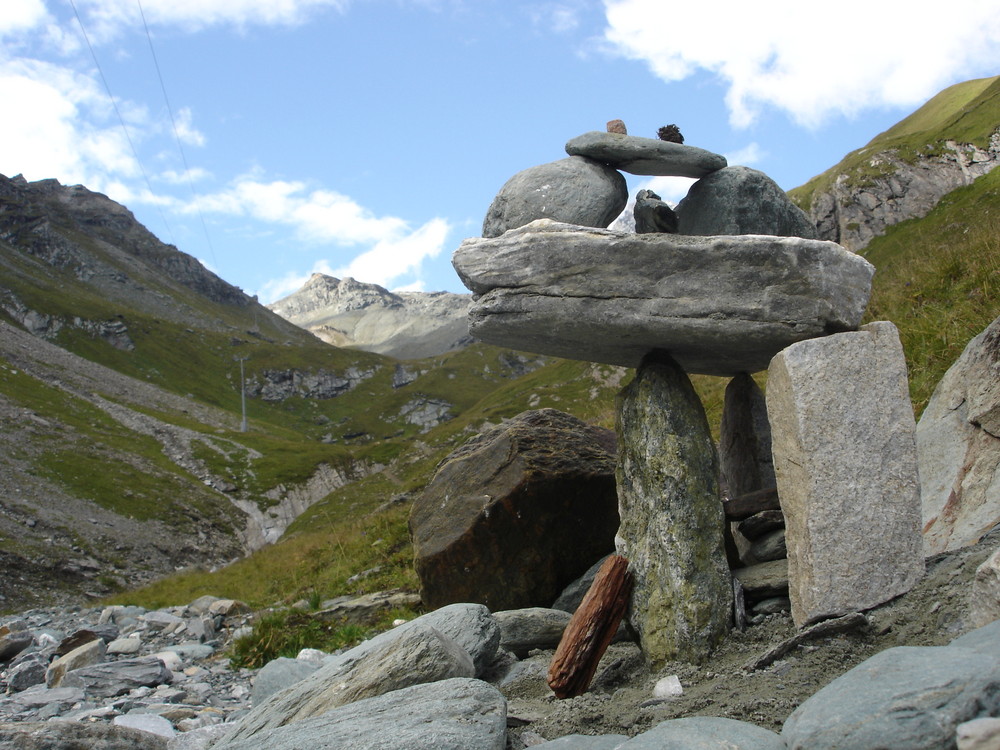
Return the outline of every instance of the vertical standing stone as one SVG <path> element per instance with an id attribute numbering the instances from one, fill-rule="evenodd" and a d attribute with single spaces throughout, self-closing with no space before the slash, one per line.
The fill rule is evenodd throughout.
<path id="1" fill-rule="evenodd" d="M 748 373 L 742 373 L 731 380 L 726 389 L 720 432 L 720 445 L 719 456 L 721 473 L 728 487 L 730 497 L 736 497 L 775 487 L 775 480 L 771 446 L 771 435 L 764 393 Z"/>
<path id="2" fill-rule="evenodd" d="M 630 560 L 635 578 L 630 617 L 646 656 L 655 666 L 671 659 L 702 660 L 727 632 L 731 617 L 732 584 L 723 549 L 723 515 L 718 486 L 718 462 L 704 410 L 685 372 L 664 352 L 645 357 L 633 380 L 618 396 L 619 455 L 617 477 L 621 523 L 616 541 L 619 554 Z"/>
<path id="3" fill-rule="evenodd" d="M 816 620 L 871 608 L 909 590 L 923 574 L 920 529 L 920 501 L 913 414 L 908 392 L 905 362 L 896 327 L 888 321 L 866 325 L 859 330 L 796 343 L 777 354 L 770 364 L 766 402 L 772 430 L 774 463 L 780 501 L 786 521 L 790 593 L 793 619 L 798 627 Z"/>

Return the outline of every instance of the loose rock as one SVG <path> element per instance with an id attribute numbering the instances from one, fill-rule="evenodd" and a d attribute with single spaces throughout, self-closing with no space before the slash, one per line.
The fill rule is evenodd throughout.
<path id="1" fill-rule="evenodd" d="M 962 354 L 938 384 L 917 426 L 917 444 L 920 472 L 925 555 L 952 550 L 974 543 L 1000 522 L 1000 317 L 969 342 Z"/>
<path id="2" fill-rule="evenodd" d="M 702 177 L 726 166 L 727 162 L 723 156 L 698 148 L 662 140 L 590 131 L 567 142 L 565 149 L 568 154 L 588 157 L 635 175 Z"/>
<path id="3" fill-rule="evenodd" d="M 897 647 L 882 651 L 827 685 L 795 710 L 784 724 L 782 735 L 790 750 L 849 748 L 856 750 L 896 749 L 929 750 L 954 746 L 957 726 L 967 720 L 1000 712 L 1000 661 L 983 653 L 950 647 Z"/>
<path id="4" fill-rule="evenodd" d="M 506 702 L 496 688 L 481 681 L 469 679 L 450 679 L 428 685 L 417 685 L 341 707 L 291 725 L 265 730 L 249 737 L 238 732 L 213 746 L 213 750 L 340 750 L 347 748 L 358 750 L 503 750 L 506 743 Z"/>

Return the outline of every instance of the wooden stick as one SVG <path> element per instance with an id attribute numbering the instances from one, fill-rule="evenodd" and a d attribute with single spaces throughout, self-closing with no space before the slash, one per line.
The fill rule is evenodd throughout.
<path id="1" fill-rule="evenodd" d="M 855 612 L 833 619 L 822 621 L 801 631 L 795 635 L 787 639 L 760 656 L 749 661 L 743 668 L 747 671 L 755 671 L 765 668 L 800 645 L 811 639 L 836 633 L 845 632 L 867 626 L 869 622 L 863 613 Z"/>
<path id="2" fill-rule="evenodd" d="M 582 695 L 589 686 L 600 660 L 614 636 L 627 608 L 634 580 L 632 573 L 628 569 L 628 560 L 613 554 L 603 564 L 583 600 L 568 624 L 550 665 L 548 673 L 548 685 L 559 699 Z"/>

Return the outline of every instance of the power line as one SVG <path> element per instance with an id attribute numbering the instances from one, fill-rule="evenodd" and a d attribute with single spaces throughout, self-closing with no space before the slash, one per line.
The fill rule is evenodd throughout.
<path id="1" fill-rule="evenodd" d="M 116 114 L 151 196 L 155 195 L 151 182 L 140 157 L 115 99 L 108 83 L 85 28 L 82 18 L 73 0 L 69 0 L 70 4 L 73 9 L 82 33 L 110 101 Z M 171 228 L 161 207 L 157 204 L 157 209 L 174 245 L 176 244 Z"/>
<path id="2" fill-rule="evenodd" d="M 213 263 L 218 267 L 218 262 L 215 256 L 214 249 L 205 220 L 197 201 L 197 196 L 191 176 L 191 172 L 179 134 L 173 110 L 169 99 L 160 67 L 142 5 L 140 0 L 136 0 L 161 89 L 170 119 L 174 137 L 180 153 L 186 177 L 202 227 L 212 258 Z"/>

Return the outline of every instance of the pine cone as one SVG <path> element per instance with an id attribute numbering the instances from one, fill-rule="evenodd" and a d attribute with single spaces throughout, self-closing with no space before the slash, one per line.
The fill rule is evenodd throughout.
<path id="1" fill-rule="evenodd" d="M 657 132 L 659 139 L 670 142 L 682 144 L 684 142 L 684 138 L 676 124 L 671 124 L 659 128 Z"/>

